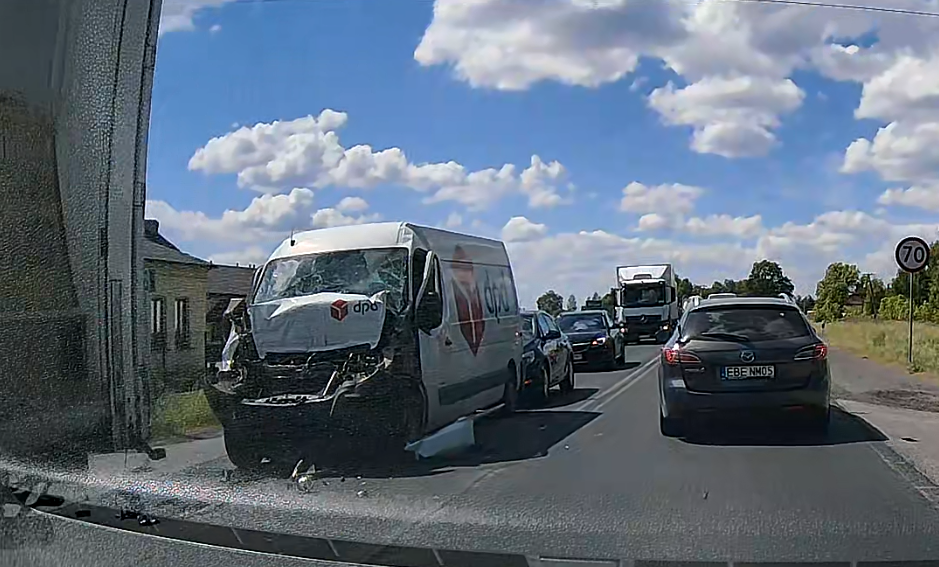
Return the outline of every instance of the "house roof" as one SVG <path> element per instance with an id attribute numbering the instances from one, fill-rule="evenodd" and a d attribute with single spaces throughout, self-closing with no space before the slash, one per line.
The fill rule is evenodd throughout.
<path id="1" fill-rule="evenodd" d="M 145 219 L 144 239 L 140 242 L 140 250 L 142 257 L 146 260 L 195 265 L 209 266 L 208 262 L 183 252 L 159 233 L 159 222 L 152 219 Z"/>
<path id="2" fill-rule="evenodd" d="M 222 265 L 212 265 L 208 274 L 207 292 L 210 294 L 229 295 L 246 296 L 250 293 L 254 277 L 255 269 L 250 267 Z"/>

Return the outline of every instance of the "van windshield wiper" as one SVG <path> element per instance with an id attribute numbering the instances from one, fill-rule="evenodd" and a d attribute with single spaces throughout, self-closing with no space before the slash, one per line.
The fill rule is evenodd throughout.
<path id="1" fill-rule="evenodd" d="M 750 338 L 743 335 L 733 333 L 721 332 L 701 332 L 689 338 L 693 339 L 700 338 L 706 339 L 725 340 L 737 342 L 750 342 Z"/>

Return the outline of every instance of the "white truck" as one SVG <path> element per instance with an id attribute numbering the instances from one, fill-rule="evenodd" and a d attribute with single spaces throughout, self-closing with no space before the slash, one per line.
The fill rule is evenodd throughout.
<path id="1" fill-rule="evenodd" d="M 617 287 L 612 290 L 616 301 L 619 321 L 626 325 L 626 342 L 637 342 L 645 337 L 650 337 L 660 342 L 665 342 L 671 334 L 679 318 L 679 307 L 675 273 L 671 264 L 637 266 L 621 266 L 617 268 Z"/>

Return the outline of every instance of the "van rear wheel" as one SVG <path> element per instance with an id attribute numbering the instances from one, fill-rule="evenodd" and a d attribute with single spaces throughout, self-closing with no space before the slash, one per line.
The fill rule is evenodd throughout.
<path id="1" fill-rule="evenodd" d="M 503 412 L 506 414 L 512 414 L 518 409 L 519 391 L 517 383 L 517 375 L 509 369 L 509 376 L 505 384 L 502 401 L 503 405 Z"/>
<path id="2" fill-rule="evenodd" d="M 575 382 L 573 366 L 572 362 L 568 361 L 566 368 L 565 377 L 560 384 L 560 388 L 561 392 L 565 394 L 569 393 L 573 391 L 575 386 Z"/>

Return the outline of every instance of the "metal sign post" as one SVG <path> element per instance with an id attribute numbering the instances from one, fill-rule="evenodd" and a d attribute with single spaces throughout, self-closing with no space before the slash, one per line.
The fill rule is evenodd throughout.
<path id="1" fill-rule="evenodd" d="M 924 239 L 916 236 L 907 236 L 899 242 L 895 250 L 895 258 L 898 266 L 909 274 L 909 339 L 908 362 L 913 364 L 913 325 L 914 315 L 913 294 L 914 290 L 913 281 L 915 274 L 925 269 L 929 261 L 930 255 L 930 247 Z"/>

